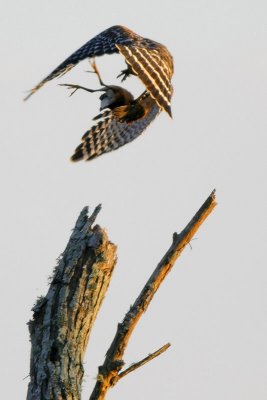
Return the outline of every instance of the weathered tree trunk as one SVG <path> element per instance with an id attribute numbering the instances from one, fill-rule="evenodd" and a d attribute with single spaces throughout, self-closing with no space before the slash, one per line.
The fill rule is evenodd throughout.
<path id="1" fill-rule="evenodd" d="M 97 207 L 91 217 L 87 216 L 87 207 L 81 212 L 68 244 L 57 266 L 47 295 L 39 300 L 33 309 L 34 313 L 33 318 L 29 323 L 32 346 L 30 376 L 31 380 L 29 384 L 27 400 L 80 400 L 83 371 L 82 361 L 90 333 L 98 311 L 109 284 L 116 261 L 116 247 L 110 243 L 104 230 L 97 225 L 91 228 L 101 207 Z M 124 365 L 123 356 L 131 335 L 141 316 L 146 311 L 156 292 L 184 249 L 190 242 L 201 225 L 209 215 L 216 205 L 214 190 L 183 230 L 179 234 L 174 232 L 172 243 L 120 324 L 109 348 L 102 366 L 99 367 L 96 383 L 90 398 L 92 400 L 104 400 L 108 390 L 116 384 L 120 379 L 164 352 L 169 348 L 170 344 L 166 344 L 156 351 L 122 371 Z"/>
<path id="2" fill-rule="evenodd" d="M 82 363 L 86 347 L 92 327 L 109 284 L 116 261 L 116 246 L 109 241 L 106 232 L 98 226 L 91 227 L 100 209 L 100 205 L 89 218 L 88 211 L 85 207 L 79 217 L 68 244 L 58 263 L 53 275 L 50 287 L 46 296 L 39 299 L 33 309 L 34 313 L 33 318 L 29 323 L 29 327 L 32 347 L 30 369 L 30 382 L 28 388 L 27 400 L 59 400 L 80 399 L 83 375 L 83 367 Z"/>

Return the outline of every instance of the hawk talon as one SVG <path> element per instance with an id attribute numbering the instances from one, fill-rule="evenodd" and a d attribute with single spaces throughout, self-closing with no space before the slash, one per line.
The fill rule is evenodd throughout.
<path id="1" fill-rule="evenodd" d="M 59 84 L 59 86 L 66 86 L 68 90 L 69 89 L 74 89 L 72 93 L 69 95 L 72 96 L 78 89 L 82 89 L 91 93 L 93 93 L 99 91 L 103 91 L 103 89 L 91 89 L 83 87 L 83 86 L 71 84 Z"/>
<path id="2" fill-rule="evenodd" d="M 121 82 L 125 81 L 132 73 L 131 72 L 129 69 L 129 68 L 122 70 L 120 74 L 117 77 L 117 79 L 121 77 L 122 77 Z"/>
<path id="3" fill-rule="evenodd" d="M 69 84 L 58 84 L 61 86 L 67 86 L 68 89 L 74 89 L 74 91 L 69 95 L 72 96 L 78 89 L 82 89 L 91 93 L 98 92 L 106 92 L 107 90 L 113 88 L 108 85 L 104 84 L 104 82 L 103 82 L 98 69 L 96 65 L 95 61 L 90 63 L 93 69 L 93 71 L 85 71 L 88 72 L 94 73 L 97 75 L 99 82 L 102 87 L 103 88 L 97 89 L 90 89 L 79 85 Z M 101 98 L 103 95 L 99 98 L 101 99 Z"/>
<path id="4" fill-rule="evenodd" d="M 69 97 L 71 97 L 80 87 L 77 86 L 79 85 L 67 84 L 59 84 L 59 86 L 66 86 L 68 90 L 75 89 L 70 93 Z"/>

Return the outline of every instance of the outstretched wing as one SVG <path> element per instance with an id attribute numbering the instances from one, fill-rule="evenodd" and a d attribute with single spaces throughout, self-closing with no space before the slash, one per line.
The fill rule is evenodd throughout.
<path id="1" fill-rule="evenodd" d="M 114 111 L 106 111 L 95 118 L 95 119 L 99 119 L 98 123 L 85 133 L 82 138 L 82 142 L 76 149 L 71 159 L 73 161 L 78 161 L 83 159 L 88 161 L 105 153 L 115 150 L 137 138 L 155 118 L 160 111 L 160 109 L 156 103 L 146 91 L 145 94 L 140 96 L 140 102 L 144 107 L 146 111 L 145 115 L 143 117 L 131 122 L 120 121 L 116 116 L 116 109 Z"/>
<path id="2" fill-rule="evenodd" d="M 83 60 L 87 58 L 92 58 L 97 56 L 101 56 L 107 54 L 118 53 L 118 48 L 117 50 L 116 44 L 120 44 L 129 45 L 133 44 L 135 37 L 139 37 L 133 32 L 125 27 L 117 25 L 109 28 L 101 33 L 97 35 L 86 43 L 80 48 L 76 51 L 64 61 L 56 68 L 44 79 L 30 91 L 30 93 L 26 96 L 24 100 L 26 100 L 34 93 L 39 89 L 47 82 L 66 73 L 71 69 L 78 63 Z"/>
<path id="3" fill-rule="evenodd" d="M 151 95 L 156 101 L 158 105 L 162 108 L 171 116 L 171 99 L 173 91 L 171 83 L 171 78 L 173 74 L 173 62 L 172 57 L 166 48 L 166 47 L 158 43 L 150 41 L 149 39 L 144 39 L 144 42 L 139 44 L 134 45 L 116 44 L 116 46 L 121 54 L 125 57 L 126 61 L 131 67 L 133 71 L 142 81 Z"/>
<path id="4" fill-rule="evenodd" d="M 25 99 L 26 100 L 47 82 L 66 73 L 82 60 L 98 56 L 120 52 L 125 58 L 126 62 L 134 73 L 140 78 L 150 93 L 153 99 L 155 99 L 159 107 L 164 109 L 171 117 L 171 108 L 170 103 L 173 90 L 171 83 L 171 79 L 173 74 L 173 60 L 171 55 L 165 46 L 152 40 L 142 37 L 125 27 L 117 25 L 107 29 L 90 40 L 63 62 L 44 79 L 37 85 L 33 88 Z"/>

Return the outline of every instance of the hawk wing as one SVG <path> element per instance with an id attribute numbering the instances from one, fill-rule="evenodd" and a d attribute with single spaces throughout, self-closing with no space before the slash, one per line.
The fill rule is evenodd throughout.
<path id="1" fill-rule="evenodd" d="M 119 107 L 113 110 L 108 110 L 95 117 L 99 121 L 83 135 L 81 144 L 76 149 L 71 159 L 73 161 L 78 161 L 82 159 L 87 161 L 97 157 L 104 153 L 105 153 L 115 150 L 137 138 L 148 126 L 155 118 L 160 111 L 160 109 L 155 101 L 151 97 L 147 91 L 138 99 L 140 105 L 142 105 L 146 111 L 143 117 L 131 122 L 127 122 L 124 120 L 119 120 L 117 116 Z"/>
<path id="2" fill-rule="evenodd" d="M 151 49 L 148 47 L 119 44 L 115 44 L 121 54 L 125 57 L 127 64 L 129 64 L 134 72 L 142 81 L 151 95 L 156 101 L 159 106 L 164 109 L 171 117 L 171 99 L 173 91 L 171 83 L 171 78 L 173 74 L 173 64 L 172 57 L 164 45 L 158 44 Z"/>
<path id="3" fill-rule="evenodd" d="M 97 56 L 101 56 L 105 54 L 109 54 L 118 53 L 118 48 L 117 50 L 116 44 L 120 44 L 129 45 L 135 41 L 135 37 L 139 37 L 133 32 L 125 27 L 117 25 L 109 28 L 97 35 L 86 43 L 80 48 L 71 55 L 56 68 L 45 78 L 37 85 L 32 89 L 28 95 L 24 100 L 26 100 L 34 93 L 39 89 L 47 82 L 66 73 L 81 61 L 87 58 L 92 58 Z"/>
<path id="4" fill-rule="evenodd" d="M 132 70 L 142 81 L 151 95 L 156 101 L 159 107 L 164 109 L 171 115 L 170 103 L 172 92 L 171 78 L 173 73 L 173 62 L 172 57 L 166 47 L 159 43 L 142 37 L 125 27 L 117 25 L 107 29 L 90 40 L 65 60 L 44 79 L 30 91 L 29 95 L 24 99 L 26 100 L 47 82 L 66 73 L 82 60 L 106 54 L 120 53 L 125 57 L 126 63 L 130 66 Z"/>

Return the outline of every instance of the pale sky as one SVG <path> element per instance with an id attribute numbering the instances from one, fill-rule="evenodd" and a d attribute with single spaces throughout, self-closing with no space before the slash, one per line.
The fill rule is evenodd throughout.
<path id="1" fill-rule="evenodd" d="M 0 335 L 2 398 L 15 400 L 26 398 L 29 368 L 30 346 L 26 323 L 31 317 L 31 308 L 38 296 L 47 294 L 49 278 L 60 254 L 64 249 L 79 212 L 87 204 L 91 210 L 100 202 L 104 206 L 97 222 L 107 229 L 110 239 L 118 245 L 118 263 L 108 292 L 93 331 L 86 355 L 83 399 L 89 399 L 98 369 L 119 323 L 170 244 L 173 232 L 181 230 L 213 189 L 217 189 L 218 206 L 198 233 L 191 249 L 187 248 L 162 286 L 135 330 L 125 356 L 126 366 L 144 357 L 169 341 L 173 345 L 167 352 L 123 380 L 108 394 L 107 399 L 265 400 L 267 396 L 267 308 L 266 215 L 267 193 L 266 175 L 267 87 L 267 4 L 265 0 L 241 1 L 192 0 L 138 1 L 83 1 L 58 0 L 51 2 L 2 0 L 0 16 L 1 29 L 1 107 L 2 111 L 1 178 L 2 193 L 1 220 L 1 283 L 2 327 Z M 68 56 L 96 34 L 115 24 L 125 25 L 139 34 L 165 44 L 173 54 L 175 65 L 173 83 L 175 92 L 172 100 L 173 121 L 164 112 L 155 120 L 140 138 L 119 150 L 87 163 L 72 164 L 68 161 L 83 134 L 92 124 L 92 119 L 99 111 L 99 95 L 79 92 L 69 99 L 67 89 L 59 87 L 57 83 L 77 83 L 95 89 L 98 85 L 95 76 L 83 72 L 90 68 L 86 60 L 63 77 L 47 84 L 26 103 L 22 101 L 25 93 Z M 107 56 L 97 61 L 105 82 L 119 84 L 115 77 L 125 65 L 121 56 Z M 124 85 L 137 96 L 144 88 L 133 76 Z"/>

